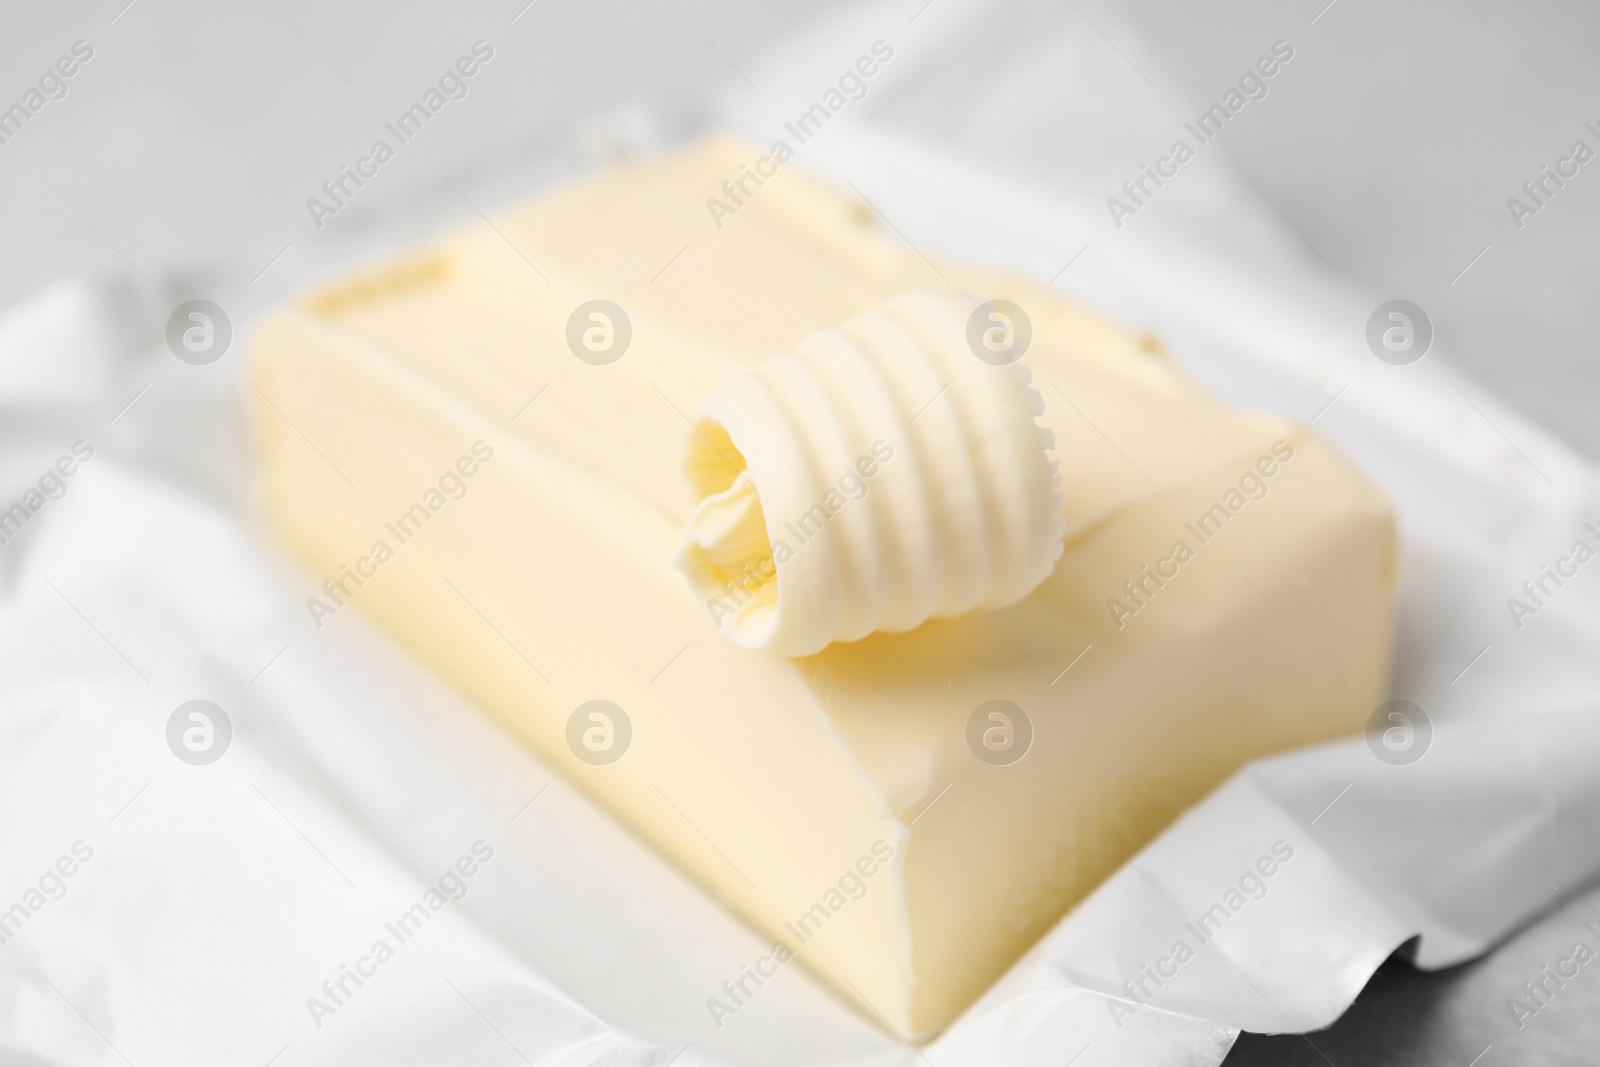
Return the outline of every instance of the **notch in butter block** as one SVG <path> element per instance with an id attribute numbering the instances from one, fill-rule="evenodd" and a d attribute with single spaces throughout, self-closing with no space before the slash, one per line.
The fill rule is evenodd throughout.
<path id="1" fill-rule="evenodd" d="M 1390 505 L 1350 464 L 1305 426 L 1227 410 L 1184 378 L 1154 346 L 1024 280 L 928 262 L 877 232 L 859 205 L 788 167 L 718 228 L 703 204 L 754 151 L 715 140 L 576 184 L 404 260 L 328 287 L 266 319 L 253 343 L 265 510 L 280 537 L 326 585 L 307 610 L 319 626 L 352 607 L 366 612 L 775 942 L 774 959 L 792 955 L 906 1039 L 923 1039 L 944 1027 L 1058 918 L 1171 819 L 1251 758 L 1359 730 L 1386 693 L 1393 627 L 1396 545 Z M 1016 604 L 875 632 L 797 660 L 730 641 L 672 563 L 697 497 L 683 471 L 692 414 L 721 380 L 908 291 L 949 288 L 1015 304 L 1032 326 L 1025 357 L 1059 461 L 1066 547 L 1049 578 Z M 708 1012 L 728 1026 L 741 998 L 706 989 Z"/>

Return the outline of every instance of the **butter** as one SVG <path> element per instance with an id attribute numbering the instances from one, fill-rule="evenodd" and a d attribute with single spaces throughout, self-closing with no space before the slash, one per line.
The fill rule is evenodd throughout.
<path id="1" fill-rule="evenodd" d="M 266 516 L 319 581 L 372 550 L 448 467 L 481 440 L 494 458 L 364 584 L 356 604 L 751 923 L 878 1023 L 911 1040 L 937 1033 L 1068 909 L 1175 816 L 1250 758 L 1357 731 L 1386 694 L 1393 630 L 1396 544 L 1390 505 L 1344 458 L 1304 425 L 1226 410 L 1137 337 L 1023 279 L 941 265 L 952 289 L 1024 307 L 1033 327 L 1026 360 L 1056 447 L 1064 549 L 1048 576 L 1021 600 L 837 642 L 803 659 L 728 641 L 673 563 L 693 516 L 704 545 L 737 559 L 770 528 L 746 491 L 704 506 L 707 494 L 684 476 L 691 422 L 719 383 L 938 279 L 920 257 L 875 231 L 858 204 L 788 167 L 719 230 L 707 223 L 702 203 L 748 152 L 718 140 L 577 184 L 407 258 L 332 285 L 264 321 L 255 338 L 251 370 Z M 611 300 L 630 320 L 627 351 L 604 365 L 577 356 L 566 334 L 576 308 Z M 568 721 L 594 699 L 625 712 L 627 749 L 608 763 L 568 746 Z M 746 991 L 705 990 L 709 1020 L 731 1027 Z M 916 449 L 879 459 L 865 506 Z M 841 879 L 865 856 L 875 857 L 872 877 Z"/>
<path id="2" fill-rule="evenodd" d="M 798 657 L 874 632 L 911 630 L 930 618 L 1010 605 L 1046 579 L 1062 549 L 1058 467 L 1046 455 L 1054 438 L 1032 420 L 1044 406 L 1022 365 L 994 364 L 965 347 L 968 322 L 986 311 L 975 298 L 952 293 L 909 293 L 854 318 L 840 329 L 814 333 L 754 370 L 717 384 L 688 436 L 687 475 L 700 497 L 677 560 L 720 629 L 726 619 L 738 643 Z"/>

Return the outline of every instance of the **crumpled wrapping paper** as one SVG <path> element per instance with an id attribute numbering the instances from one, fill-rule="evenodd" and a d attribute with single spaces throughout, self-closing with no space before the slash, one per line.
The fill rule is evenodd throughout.
<path id="1" fill-rule="evenodd" d="M 764 942 L 353 615 L 315 631 L 301 606 L 312 582 L 266 542 L 248 504 L 238 353 L 211 369 L 182 366 L 150 344 L 168 307 L 98 282 L 56 287 L 0 318 L 0 502 L 16 500 L 78 438 L 97 452 L 0 554 L 0 801 L 8 847 L 0 852 L 0 910 L 23 902 L 28 914 L 0 947 L 0 1045 L 10 1063 L 181 1063 L 687 1063 L 1218 1064 L 1239 1030 L 1310 1031 L 1338 1017 L 1386 955 L 1414 938 L 1417 965 L 1436 968 L 1470 957 L 1596 875 L 1600 795 L 1600 591 L 1586 564 L 1518 628 L 1505 602 L 1581 539 L 1600 549 L 1594 470 L 1447 365 L 1448 332 L 1420 364 L 1387 366 L 1364 348 L 1365 317 L 1379 299 L 1331 288 L 1291 239 L 1234 259 L 1151 225 L 1105 241 L 1102 207 L 948 155 L 861 116 L 834 125 L 796 163 L 849 179 L 893 225 L 929 250 L 1051 276 L 1088 241 L 1093 247 L 1060 282 L 1082 298 L 1155 330 L 1198 377 L 1234 403 L 1301 413 L 1388 490 L 1401 511 L 1404 571 L 1396 693 L 1424 711 L 1427 752 L 1411 764 L 1386 763 L 1363 737 L 1257 762 L 1217 789 L 1091 895 L 937 1042 L 913 1053 L 793 967 L 719 1030 L 703 1004 Z M 309 1007 L 479 842 L 494 851 L 428 921 L 329 1015 Z M 202 697 L 225 708 L 235 731 L 229 752 L 208 767 L 181 763 L 167 747 L 166 722 L 179 703 Z M 93 852 L 68 878 L 40 881 L 79 841 Z M 765 127 L 754 104 L 727 121 L 757 134 Z"/>

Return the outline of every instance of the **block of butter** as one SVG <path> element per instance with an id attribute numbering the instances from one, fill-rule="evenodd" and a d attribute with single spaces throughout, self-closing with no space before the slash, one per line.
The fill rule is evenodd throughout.
<path id="1" fill-rule="evenodd" d="M 322 586 L 306 609 L 319 628 L 352 606 L 368 614 L 772 940 L 772 949 L 704 998 L 712 1021 L 723 1027 L 792 959 L 814 970 L 871 1019 L 913 1042 L 936 1034 L 1067 910 L 1185 808 L 1251 758 L 1359 730 L 1386 694 L 1395 609 L 1396 533 L 1389 503 L 1335 450 L 1302 424 L 1230 411 L 1183 377 L 1152 338 L 1125 331 L 1028 280 L 930 261 L 878 227 L 865 206 L 786 163 L 750 171 L 756 149 L 716 139 L 585 180 L 423 250 L 330 285 L 266 319 L 254 338 L 251 375 L 266 515 Z M 717 383 L 906 292 L 934 290 L 1008 302 L 1032 333 L 1023 356 L 1059 461 L 1066 544 L 1048 579 L 1020 601 L 831 644 L 802 659 L 739 645 L 672 563 L 697 497 L 684 470 L 695 411 Z M 872 472 L 907 457 L 861 456 L 844 507 L 874 490 Z M 735 213 L 707 210 L 728 182 L 742 192 Z"/>

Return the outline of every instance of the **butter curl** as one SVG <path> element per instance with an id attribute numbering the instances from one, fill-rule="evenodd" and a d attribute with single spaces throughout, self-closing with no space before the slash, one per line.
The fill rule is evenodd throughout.
<path id="1" fill-rule="evenodd" d="M 1023 364 L 993 365 L 968 348 L 968 324 L 979 301 L 957 293 L 907 293 L 832 330 L 814 332 L 786 353 L 718 383 L 696 415 L 686 472 L 699 500 L 675 561 L 721 630 L 742 645 L 799 657 L 882 630 L 906 631 L 936 617 L 1010 605 L 1028 594 L 1049 575 L 1061 553 L 1064 524 L 1052 435 L 1033 420 L 1044 408 Z"/>

